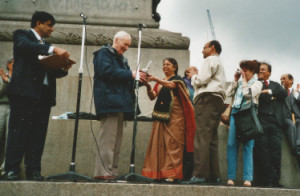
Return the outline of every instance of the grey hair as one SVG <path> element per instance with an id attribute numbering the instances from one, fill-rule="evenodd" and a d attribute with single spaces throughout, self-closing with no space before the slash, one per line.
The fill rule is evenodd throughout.
<path id="1" fill-rule="evenodd" d="M 113 40 L 115 43 L 116 38 L 121 38 L 126 36 L 130 38 L 131 40 L 131 38 L 130 34 L 124 31 L 120 31 L 116 33 Z"/>

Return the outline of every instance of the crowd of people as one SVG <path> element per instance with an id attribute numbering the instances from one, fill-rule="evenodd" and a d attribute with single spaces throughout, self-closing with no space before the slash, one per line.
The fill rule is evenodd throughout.
<path id="1" fill-rule="evenodd" d="M 234 79 L 226 90 L 226 80 L 224 68 L 220 56 L 222 49 L 221 44 L 215 40 L 205 43 L 202 53 L 204 61 L 199 68 L 191 67 L 185 70 L 183 79 L 178 72 L 179 66 L 177 60 L 171 57 L 163 59 L 162 68 L 165 77 L 161 79 L 153 75 L 140 71 L 139 78 L 141 85 L 147 87 L 147 94 L 150 100 L 156 100 L 152 114 L 153 124 L 142 170 L 142 175 L 160 182 L 190 184 L 221 184 L 218 149 L 218 130 L 221 120 L 221 116 L 225 109 L 224 104 L 226 97 L 232 97 L 227 150 L 227 186 L 234 186 L 236 178 L 238 147 L 243 144 L 243 186 L 251 187 L 255 168 L 258 177 L 257 186 L 280 187 L 282 131 L 286 134 L 291 147 L 291 152 L 295 157 L 300 168 L 300 84 L 293 90 L 293 75 L 284 73 L 281 78 L 281 85 L 269 79 L 273 67 L 268 63 L 255 60 L 244 60 L 240 62 L 240 70 L 234 73 Z M 64 49 L 52 46 L 43 39 L 51 35 L 55 21 L 54 17 L 50 14 L 45 12 L 35 12 L 32 17 L 30 31 L 16 30 L 13 37 L 14 43 L 14 58 L 7 60 L 8 74 L 0 69 L 0 137 L 6 135 L 5 171 L 2 178 L 6 180 L 20 180 L 20 165 L 24 156 L 26 179 L 38 181 L 45 180 L 41 173 L 41 159 L 43 152 L 51 107 L 55 105 L 56 85 L 56 78 L 67 76 L 70 66 L 61 69 L 49 70 L 40 65 L 38 61 L 38 56 L 56 54 L 68 60 L 70 54 Z M 97 143 L 99 150 L 96 154 L 94 180 L 104 181 L 117 179 L 118 175 L 118 165 L 123 133 L 123 122 L 133 118 L 135 94 L 133 87 L 137 72 L 131 71 L 127 59 L 123 56 L 131 44 L 131 35 L 124 31 L 120 31 L 115 34 L 112 45 L 106 44 L 94 53 L 94 84 L 93 89 L 96 114 L 100 122 L 100 131 Z M 264 132 L 263 136 L 241 143 L 237 138 L 236 122 L 234 115 L 251 101 L 255 104 L 258 117 Z M 155 83 L 152 88 L 151 82 Z"/>

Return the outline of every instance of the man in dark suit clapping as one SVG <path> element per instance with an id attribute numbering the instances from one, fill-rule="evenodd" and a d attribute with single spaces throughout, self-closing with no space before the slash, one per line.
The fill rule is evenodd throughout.
<path id="1" fill-rule="evenodd" d="M 299 169 L 300 169 L 300 109 L 297 104 L 300 104 L 299 88 L 299 84 L 298 84 L 296 89 L 295 90 L 292 88 L 294 80 L 293 76 L 290 74 L 283 74 L 281 77 L 281 83 L 284 87 L 288 94 L 283 105 L 284 125 L 284 131 L 287 136 L 288 141 L 292 149 L 292 154 L 295 155 L 297 160 Z"/>
<path id="2" fill-rule="evenodd" d="M 255 149 L 255 160 L 257 163 L 259 173 L 258 173 L 261 179 L 261 186 L 276 187 L 282 186 L 279 183 L 281 168 L 281 145 L 282 135 L 281 130 L 283 126 L 283 120 L 281 108 L 287 93 L 283 87 L 278 83 L 270 80 L 269 78 L 271 74 L 271 66 L 267 63 L 263 62 L 260 66 L 260 71 L 257 77 L 263 82 L 263 86 L 261 94 L 259 98 L 258 116 L 262 126 L 264 133 L 262 137 L 256 140 Z"/>
<path id="3" fill-rule="evenodd" d="M 13 37 L 14 46 L 13 44 L 14 60 L 15 60 L 13 73 L 7 93 L 9 98 L 11 111 L 10 115 L 5 164 L 5 180 L 16 180 L 20 179 L 20 164 L 25 154 L 25 159 L 26 179 L 39 181 L 45 179 L 41 174 L 41 159 L 44 147 L 49 118 L 51 107 L 55 105 L 56 89 L 56 79 L 67 75 L 67 70 L 71 67 L 65 67 L 64 69 L 52 70 L 47 70 L 39 63 L 38 56 L 56 54 L 68 60 L 69 54 L 66 50 L 52 46 L 43 39 L 50 36 L 53 31 L 53 27 L 55 23 L 55 19 L 51 14 L 44 12 L 35 12 L 32 17 L 31 24 L 31 30 L 15 30 Z"/>

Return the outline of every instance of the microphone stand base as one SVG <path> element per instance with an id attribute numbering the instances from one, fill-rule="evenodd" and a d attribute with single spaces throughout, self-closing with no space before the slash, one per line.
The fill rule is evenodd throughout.
<path id="1" fill-rule="evenodd" d="M 133 173 L 129 173 L 129 174 L 124 175 L 117 178 L 116 180 L 118 183 L 119 179 L 121 181 L 127 180 L 125 181 L 135 182 L 148 183 L 152 183 L 153 181 L 153 179 L 149 178 L 146 177 L 138 174 Z"/>
<path id="2" fill-rule="evenodd" d="M 74 182 L 81 181 L 92 181 L 92 179 L 90 177 L 86 176 L 83 175 L 72 171 L 70 171 L 66 173 L 59 174 L 48 176 L 46 178 L 47 181 L 70 181 Z"/>
<path id="3" fill-rule="evenodd" d="M 153 179 L 149 178 L 146 177 L 135 173 L 134 171 L 134 167 L 132 165 L 130 168 L 129 174 L 126 174 L 117 178 L 116 181 L 124 181 L 124 180 L 132 182 L 151 183 L 153 182 Z"/>

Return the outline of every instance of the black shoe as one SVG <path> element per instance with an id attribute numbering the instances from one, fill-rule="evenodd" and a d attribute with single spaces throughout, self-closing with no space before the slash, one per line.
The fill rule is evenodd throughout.
<path id="1" fill-rule="evenodd" d="M 190 180 L 186 181 L 182 181 L 181 185 L 182 184 L 209 184 L 209 181 L 205 178 L 201 178 L 193 176 Z"/>
<path id="2" fill-rule="evenodd" d="M 20 174 L 18 172 L 12 171 L 8 171 L 10 172 L 5 173 L 3 177 L 2 175 L 2 179 L 4 180 L 11 181 L 15 181 L 20 180 Z"/>
<path id="3" fill-rule="evenodd" d="M 213 178 L 215 179 L 211 179 L 210 182 L 211 184 L 218 185 L 222 183 L 220 182 L 222 182 L 220 178 Z"/>
<path id="4" fill-rule="evenodd" d="M 30 173 L 26 173 L 26 180 L 39 181 L 44 181 L 44 176 L 41 176 L 40 172 L 34 172 Z"/>
<path id="5" fill-rule="evenodd" d="M 272 183 L 272 185 L 270 185 L 274 188 L 284 188 L 284 186 L 280 184 L 278 183 L 280 182 L 275 182 L 277 183 Z"/>

